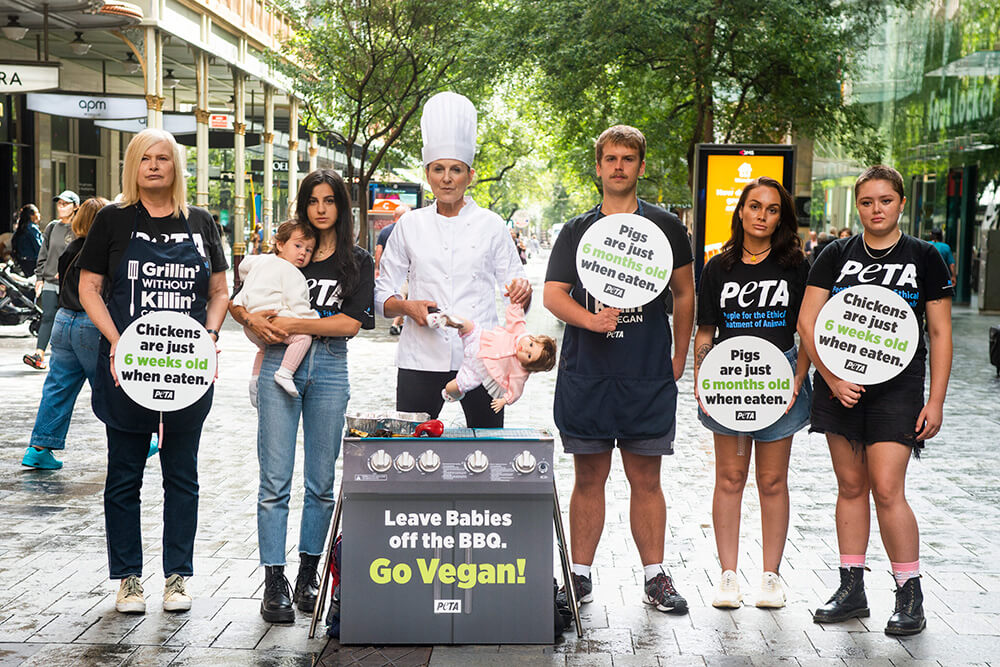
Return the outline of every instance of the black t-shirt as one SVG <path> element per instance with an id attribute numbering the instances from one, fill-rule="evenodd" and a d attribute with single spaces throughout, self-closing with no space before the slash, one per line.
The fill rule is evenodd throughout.
<path id="1" fill-rule="evenodd" d="M 374 265 L 371 255 L 362 248 L 355 246 L 354 251 L 360 274 L 351 294 L 343 294 L 338 276 L 335 271 L 332 257 L 316 262 L 312 262 L 301 269 L 305 277 L 309 288 L 311 305 L 322 318 L 342 313 L 360 322 L 363 329 L 375 329 L 374 307 Z"/>
<path id="2" fill-rule="evenodd" d="M 894 248 L 884 257 L 878 256 L 885 250 L 871 250 L 880 259 L 874 259 L 866 252 L 862 233 L 851 237 L 837 240 L 826 247 L 816 260 L 808 276 L 808 284 L 831 291 L 831 295 L 853 286 L 864 284 L 886 287 L 900 295 L 910 306 L 917 318 L 920 336 L 916 353 L 905 373 L 921 373 L 926 356 L 926 344 L 923 336 L 925 307 L 926 302 L 954 296 L 954 291 L 950 271 L 938 251 L 930 243 L 904 234 Z"/>
<path id="3" fill-rule="evenodd" d="M 85 311 L 79 300 L 78 286 L 80 271 L 74 260 L 83 248 L 85 238 L 75 238 L 65 249 L 58 260 L 59 290 L 59 307 L 78 312 Z"/>
<path id="4" fill-rule="evenodd" d="M 698 297 L 698 326 L 711 325 L 717 327 L 715 343 L 740 335 L 750 335 L 765 339 L 784 351 L 793 348 L 799 310 L 805 289 L 809 268 L 804 256 L 796 266 L 785 268 L 769 255 L 755 266 L 738 261 L 729 271 L 724 270 L 720 255 L 712 256 L 702 271 Z"/>
<path id="5" fill-rule="evenodd" d="M 113 278 L 130 241 L 137 210 L 135 205 L 122 208 L 115 204 L 110 204 L 97 213 L 77 262 L 79 268 Z M 227 270 L 228 266 L 218 228 L 207 211 L 198 207 L 188 206 L 188 222 L 194 242 L 200 254 L 210 260 L 212 274 Z M 144 210 L 138 213 L 137 234 L 139 238 L 159 243 L 176 243 L 189 241 L 183 220 L 179 217 L 150 217 Z"/>
<path id="6" fill-rule="evenodd" d="M 391 235 L 395 225 L 395 223 L 391 223 L 380 231 L 375 245 L 385 247 Z"/>

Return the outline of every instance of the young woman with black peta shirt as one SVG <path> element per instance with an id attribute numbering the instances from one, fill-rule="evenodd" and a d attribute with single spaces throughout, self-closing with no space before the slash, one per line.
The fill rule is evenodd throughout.
<path id="1" fill-rule="evenodd" d="M 816 623 L 831 623 L 870 615 L 862 581 L 870 528 L 869 496 L 873 496 L 881 534 L 896 584 L 896 607 L 884 631 L 889 635 L 916 635 L 926 626 L 919 577 L 919 534 L 916 519 L 904 495 L 907 462 L 940 430 L 952 356 L 951 303 L 954 287 L 942 257 L 931 244 L 903 233 L 898 224 L 906 201 L 902 176 L 892 167 L 877 166 L 868 168 L 856 181 L 854 198 L 864 232 L 832 243 L 817 259 L 810 272 L 798 324 L 801 339 L 817 369 L 810 430 L 826 434 L 838 486 L 836 522 L 840 559 L 840 588 L 813 614 Z M 818 314 L 831 294 L 861 284 L 889 287 L 907 301 L 916 317 L 920 334 L 914 358 L 901 374 L 883 383 L 864 386 L 836 377 L 819 359 L 813 339 Z M 928 348 L 923 337 L 925 312 L 930 354 L 930 397 L 924 401 L 924 369 Z"/>
<path id="2" fill-rule="evenodd" d="M 722 573 L 712 605 L 721 608 L 739 608 L 741 600 L 737 570 L 742 497 L 751 458 L 744 448 L 748 442 L 755 452 L 756 474 L 762 516 L 763 574 L 757 607 L 779 608 L 785 605 L 785 595 L 778 574 L 789 523 L 788 468 L 793 435 L 808 423 L 811 390 L 808 379 L 809 360 L 805 352 L 796 349 L 794 337 L 798 311 L 805 288 L 808 267 L 797 232 L 797 221 L 793 200 L 783 186 L 773 178 L 761 177 L 745 185 L 733 215 L 731 236 L 718 255 L 711 258 L 702 270 L 698 299 L 698 326 L 695 337 L 695 392 L 698 397 L 698 371 L 712 345 L 736 336 L 755 336 L 772 343 L 783 351 L 794 370 L 794 401 L 777 423 L 754 432 L 738 432 L 728 429 L 707 415 L 699 398 L 699 420 L 715 434 L 716 478 L 713 501 L 713 522 Z M 761 316 L 748 320 L 740 316 L 748 313 Z"/>

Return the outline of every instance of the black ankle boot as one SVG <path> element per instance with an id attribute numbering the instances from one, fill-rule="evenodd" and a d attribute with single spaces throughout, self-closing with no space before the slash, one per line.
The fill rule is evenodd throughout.
<path id="1" fill-rule="evenodd" d="M 840 622 L 857 617 L 868 617 L 870 614 L 864 589 L 863 579 L 864 569 L 859 567 L 842 568 L 840 570 L 840 586 L 826 604 L 815 611 L 813 619 L 815 623 L 833 623 Z"/>
<path id="2" fill-rule="evenodd" d="M 261 606 L 261 614 L 264 620 L 271 623 L 290 623 L 294 621 L 294 612 L 290 598 L 291 588 L 288 581 L 284 575 L 283 566 L 265 566 L 265 588 Z"/>
<path id="3" fill-rule="evenodd" d="M 894 613 L 890 618 L 885 629 L 885 635 L 912 635 L 920 633 L 926 626 L 926 621 L 922 607 L 923 597 L 918 577 L 914 577 L 907 580 L 902 587 L 897 587 L 895 592 L 896 600 Z"/>
<path id="4" fill-rule="evenodd" d="M 313 613 L 319 592 L 320 581 L 318 574 L 319 556 L 300 553 L 300 563 L 293 596 L 294 601 L 299 610 L 308 613 Z"/>

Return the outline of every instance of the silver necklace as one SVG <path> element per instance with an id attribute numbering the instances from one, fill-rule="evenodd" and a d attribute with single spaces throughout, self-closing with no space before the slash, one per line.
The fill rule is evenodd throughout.
<path id="1" fill-rule="evenodd" d="M 890 246 L 880 255 L 877 256 L 873 254 L 865 239 L 864 232 L 862 235 L 862 242 L 866 253 L 871 259 L 878 260 L 882 259 L 888 256 L 899 242 L 903 235 L 902 231 L 898 229 L 898 235 L 896 241 Z"/>

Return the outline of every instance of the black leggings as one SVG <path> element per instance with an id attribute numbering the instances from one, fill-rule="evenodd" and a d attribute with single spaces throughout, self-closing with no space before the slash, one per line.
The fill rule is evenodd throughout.
<path id="1" fill-rule="evenodd" d="M 447 383 L 456 377 L 457 371 L 436 372 L 405 369 L 397 369 L 396 410 L 406 412 L 428 412 L 433 419 L 438 417 L 444 402 L 441 392 Z M 490 406 L 492 398 L 484 387 L 480 386 L 466 394 L 461 403 L 468 428 L 502 428 L 504 421 L 504 411 L 495 414 Z"/>

